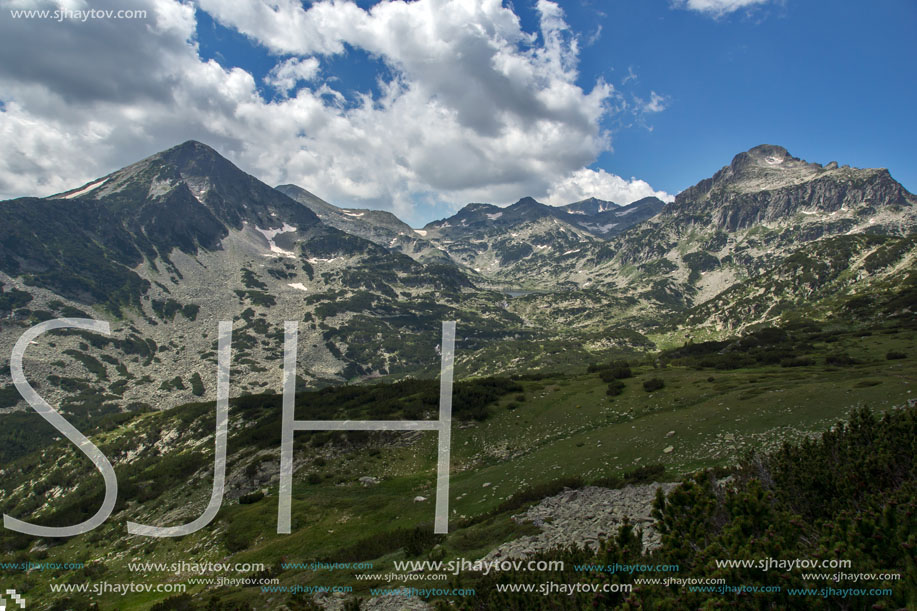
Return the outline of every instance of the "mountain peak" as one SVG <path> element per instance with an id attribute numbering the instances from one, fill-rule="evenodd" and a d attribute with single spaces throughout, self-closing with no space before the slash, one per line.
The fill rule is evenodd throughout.
<path id="1" fill-rule="evenodd" d="M 834 169 L 815 163 L 811 163 L 791 155 L 785 147 L 769 144 L 762 144 L 736 155 L 729 165 L 723 167 L 711 177 L 684 191 L 676 198 L 676 202 L 691 199 L 705 198 L 712 193 L 723 191 L 742 193 L 748 193 L 778 189 L 795 186 L 821 178 Z M 872 170 L 850 170 L 855 172 L 872 173 Z"/>
<path id="2" fill-rule="evenodd" d="M 590 197 L 575 203 L 582 204 L 613 204 L 613 202 L 608 201 L 599 199 L 595 197 Z"/>
<path id="3" fill-rule="evenodd" d="M 778 173 L 784 174 L 788 170 L 797 170 L 807 168 L 811 169 L 820 168 L 817 164 L 809 164 L 789 154 L 785 147 L 767 144 L 762 144 L 735 156 L 730 164 L 731 178 L 739 178 L 748 175 L 753 175 L 759 172 Z"/>
<path id="4" fill-rule="evenodd" d="M 189 140 L 154 154 L 137 163 L 142 163 L 154 160 L 162 160 L 174 163 L 189 159 L 196 158 L 225 159 L 215 149 L 204 143 L 194 140 Z"/>
<path id="5" fill-rule="evenodd" d="M 195 140 L 190 140 L 136 162 L 82 187 L 50 198 L 96 202 L 110 214 L 124 217 L 124 222 L 155 242 L 161 255 L 167 256 L 170 248 L 177 247 L 186 252 L 194 252 L 198 245 L 213 251 L 230 229 L 240 230 L 246 222 L 258 227 L 272 228 L 286 223 L 303 229 L 318 224 L 318 218 L 312 211 L 241 170 L 211 147 Z"/>
<path id="6" fill-rule="evenodd" d="M 193 140 L 189 140 L 140 162 L 158 162 L 173 166 L 183 174 L 213 175 L 217 176 L 226 173 L 237 173 L 242 172 L 237 167 L 213 148 L 203 143 Z"/>
<path id="7" fill-rule="evenodd" d="M 747 154 L 751 156 L 760 158 L 773 157 L 781 159 L 789 155 L 788 151 L 783 147 L 778 145 L 762 144 L 752 148 L 747 151 Z"/>
<path id="8" fill-rule="evenodd" d="M 862 169 L 830 163 L 824 166 L 792 156 L 783 146 L 763 144 L 736 155 L 729 165 L 723 167 L 712 176 L 676 195 L 675 204 L 667 209 L 667 215 L 688 214 L 695 222 L 704 215 L 713 224 L 732 231 L 762 222 L 788 221 L 798 214 L 811 217 L 809 222 L 846 223 L 847 231 L 858 216 L 874 215 L 877 209 L 889 206 L 910 206 L 914 198 L 883 169 Z M 824 215 L 836 215 L 832 218 L 823 218 Z"/>
<path id="9" fill-rule="evenodd" d="M 215 149 L 199 141 L 191 139 L 168 149 L 164 152 L 179 150 L 194 150 L 211 152 L 216 153 Z"/>
<path id="10" fill-rule="evenodd" d="M 525 196 L 512 205 L 512 207 L 522 207 L 541 206 L 543 205 L 530 196 Z"/>
<path id="11" fill-rule="evenodd" d="M 584 215 L 591 216 L 604 212 L 621 208 L 618 204 L 610 201 L 599 199 L 595 197 L 590 197 L 558 208 L 565 211 L 570 214 Z"/>

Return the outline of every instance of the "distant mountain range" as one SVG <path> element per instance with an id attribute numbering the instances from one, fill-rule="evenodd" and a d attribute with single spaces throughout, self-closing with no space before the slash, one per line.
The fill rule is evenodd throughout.
<path id="1" fill-rule="evenodd" d="M 29 349 L 30 370 L 67 409 L 113 411 L 143 404 L 156 408 L 211 396 L 214 388 L 196 383 L 215 363 L 216 320 L 235 320 L 237 367 L 234 371 L 233 393 L 279 387 L 282 320 L 302 321 L 300 369 L 303 387 L 379 377 L 422 375 L 435 370 L 438 322 L 459 320 L 459 366 L 465 374 L 497 373 L 522 366 L 506 355 L 525 351 L 527 367 L 549 366 L 572 358 L 647 347 L 663 338 L 721 333 L 784 320 L 800 313 L 824 317 L 851 313 L 845 303 L 865 297 L 882 304 L 882 315 L 897 315 L 915 308 L 908 296 L 914 282 L 917 200 L 884 170 L 806 163 L 777 146 L 762 145 L 740 154 L 714 175 L 681 192 L 670 205 L 651 197 L 622 206 L 592 198 L 556 208 L 526 197 L 507 207 L 473 202 L 448 218 L 414 230 L 387 211 L 339 208 L 294 185 L 269 186 L 243 172 L 204 144 L 189 141 L 80 187 L 48 198 L 24 198 L 0 202 L 0 346 L 8 352 L 24 329 L 46 318 L 79 315 L 112 320 L 114 334 L 108 339 L 61 331 Z M 0 373 L 0 390 L 12 388 L 5 368 Z M 556 351 L 533 349 L 555 341 Z M 0 406 L 22 405 L 15 396 Z"/>
<path id="2" fill-rule="evenodd" d="M 380 210 L 360 209 L 342 209 L 328 203 L 302 188 L 295 185 L 279 185 L 276 189 L 312 210 L 323 223 L 390 249 L 403 253 L 419 261 L 449 262 L 448 255 L 426 240 L 422 238 L 408 225 L 389 212 Z"/>
<path id="3" fill-rule="evenodd" d="M 506 228 L 519 229 L 522 225 L 545 219 L 553 219 L 580 229 L 600 238 L 622 233 L 628 228 L 652 217 L 662 211 L 664 202 L 654 197 L 648 197 L 624 206 L 593 198 L 558 207 L 541 204 L 529 196 L 508 207 L 500 207 L 488 204 L 469 204 L 452 217 L 430 223 L 424 227 L 424 231 L 453 239 L 472 237 L 479 232 L 492 233 L 497 230 Z"/>

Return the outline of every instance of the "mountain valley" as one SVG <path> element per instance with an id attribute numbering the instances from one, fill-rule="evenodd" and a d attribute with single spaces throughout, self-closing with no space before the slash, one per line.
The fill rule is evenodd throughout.
<path id="1" fill-rule="evenodd" d="M 556 207 L 525 197 L 506 207 L 472 202 L 445 219 L 413 229 L 388 211 L 336 207 L 296 184 L 269 187 L 200 142 L 189 141 L 57 196 L 0 201 L 0 479 L 0 510 L 24 520 L 63 525 L 93 513 L 105 490 L 95 468 L 22 400 L 9 374 L 12 347 L 27 329 L 55 317 L 108 320 L 111 335 L 62 328 L 35 338 L 25 354 L 25 373 L 39 394 L 103 450 L 119 476 L 119 499 L 112 517 L 94 532 L 68 539 L 35 538 L 3 530 L 0 547 L 16 561 L 80 562 L 79 570 L 18 573 L 11 583 L 43 609 L 300 609 L 387 608 L 378 587 L 420 585 L 421 580 L 382 578 L 404 559 L 496 558 L 499 552 L 582 561 L 679 561 L 688 575 L 702 575 L 709 556 L 727 548 L 756 557 L 778 554 L 765 532 L 742 536 L 742 512 L 771 511 L 778 527 L 806 533 L 783 549 L 814 557 L 842 544 L 864 550 L 865 568 L 910 570 L 899 552 L 912 539 L 914 384 L 917 380 L 917 199 L 884 170 L 804 162 L 777 145 L 756 146 L 666 203 L 651 197 L 622 205 L 594 198 Z M 436 419 L 438 406 L 442 321 L 456 321 L 449 535 L 432 534 L 437 445 L 424 431 L 298 431 L 295 446 L 292 535 L 276 534 L 285 321 L 299 322 L 296 392 L 297 419 L 356 420 Z M 232 321 L 227 479 L 222 508 L 212 524 L 186 537 L 157 539 L 128 535 L 123 523 L 178 524 L 194 520 L 208 503 L 213 476 L 218 322 Z M 260 566 L 242 575 L 252 582 L 227 586 L 189 581 L 189 571 L 137 570 L 137 563 L 168 563 L 189 558 Z M 106 582 L 186 583 L 182 595 L 49 593 L 52 585 Z M 479 597 L 412 601 L 416 608 L 541 608 L 551 600 Z M 717 509 L 721 523 L 690 524 L 692 552 L 671 528 L 690 523 L 685 501 Z M 354 582 L 355 571 L 304 570 L 289 563 L 371 561 L 373 577 Z M 660 605 L 730 604 L 730 595 L 679 598 L 661 586 L 646 588 Z M 870 547 L 865 515 L 886 520 L 887 556 Z M 597 513 L 604 498 L 620 499 L 639 522 L 636 540 L 623 516 Z M 453 575 L 435 586 L 492 588 L 495 577 Z M 884 608 L 904 608 L 917 599 L 914 585 L 898 585 Z M 825 486 L 804 486 L 806 459 Z M 837 471 L 856 474 L 854 483 L 832 479 Z M 351 590 L 291 590 L 301 584 Z M 610 607 L 634 601 L 619 596 L 600 603 Z M 868 465 L 850 447 L 875 453 Z M 580 596 L 567 609 L 593 604 Z M 654 497 L 659 482 L 670 496 Z M 555 519 L 578 527 L 551 527 Z"/>

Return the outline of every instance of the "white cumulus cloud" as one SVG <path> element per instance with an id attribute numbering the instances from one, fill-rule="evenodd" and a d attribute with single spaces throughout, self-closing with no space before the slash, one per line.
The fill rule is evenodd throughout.
<path id="1" fill-rule="evenodd" d="M 717 17 L 734 12 L 740 9 L 769 2 L 771 0 L 673 0 L 674 6 L 708 14 Z"/>
<path id="2" fill-rule="evenodd" d="M 592 197 L 616 203 L 620 205 L 625 205 L 646 197 L 654 196 L 666 202 L 673 202 L 675 197 L 663 191 L 654 190 L 647 182 L 634 178 L 628 180 L 601 169 L 597 171 L 588 168 L 584 168 L 574 172 L 569 176 L 553 186 L 545 202 L 554 205 L 563 205 Z"/>
<path id="3" fill-rule="evenodd" d="M 263 81 L 281 95 L 266 100 L 252 75 L 241 68 L 228 68 L 199 56 L 194 5 L 176 0 L 98 0 L 94 9 L 147 9 L 148 19 L 50 23 L 42 20 L 0 20 L 0 53 L 11 61 L 0 62 L 0 197 L 52 194 L 77 186 L 147 155 L 191 138 L 210 144 L 241 167 L 270 184 L 294 182 L 339 205 L 388 208 L 410 219 L 416 202 L 434 202 L 451 208 L 474 200 L 508 204 L 523 195 L 580 194 L 591 183 L 585 177 L 596 174 L 594 185 L 621 194 L 632 183 L 649 194 L 656 191 L 601 171 L 583 170 L 612 144 L 602 125 L 615 111 L 618 92 L 601 78 L 584 87 L 578 75 L 579 41 L 556 2 L 537 0 L 538 32 L 525 32 L 516 14 L 499 0 L 386 0 L 366 10 L 349 1 L 319 1 L 306 8 L 297 0 L 234 2 L 199 0 L 197 7 L 276 54 L 276 62 Z M 347 53 L 349 48 L 361 49 L 386 66 L 376 93 L 347 98 L 340 82 L 322 77 L 323 59 Z M 622 201 L 622 196 L 591 192 L 584 194 Z M 662 110 L 663 97 L 648 102 Z"/>
<path id="4" fill-rule="evenodd" d="M 655 91 L 651 91 L 651 96 L 649 101 L 645 102 L 642 106 L 643 113 L 655 113 L 662 112 L 667 106 L 667 101 L 664 96 L 659 95 Z"/>
<path id="5" fill-rule="evenodd" d="M 293 57 L 285 60 L 274 66 L 265 79 L 266 83 L 283 94 L 288 95 L 300 82 L 313 80 L 318 74 L 320 65 L 318 60 L 313 57 L 301 59 Z"/>

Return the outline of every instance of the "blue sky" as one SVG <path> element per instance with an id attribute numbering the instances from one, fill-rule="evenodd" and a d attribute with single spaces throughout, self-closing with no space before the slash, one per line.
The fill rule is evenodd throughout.
<path id="1" fill-rule="evenodd" d="M 796 156 L 822 163 L 834 160 L 860 167 L 889 167 L 893 175 L 912 191 L 917 187 L 917 166 L 912 137 L 917 133 L 917 115 L 914 111 L 917 94 L 917 2 L 881 0 L 873 3 L 841 1 L 831 3 L 789 0 L 779 5 L 764 5 L 750 16 L 741 12 L 715 20 L 693 12 L 665 10 L 666 2 L 604 2 L 603 35 L 596 52 L 584 53 L 584 70 L 597 71 L 608 65 L 602 57 L 615 58 L 614 67 L 632 66 L 640 81 L 668 98 L 667 110 L 652 117 L 652 133 L 633 128 L 616 133 L 614 154 L 601 156 L 600 163 L 622 176 L 636 175 L 673 194 L 713 172 L 738 152 L 759 143 L 780 144 Z"/>
<path id="2" fill-rule="evenodd" d="M 798 158 L 866 167 L 885 167 L 911 191 L 917 190 L 917 167 L 913 150 L 917 5 L 911 0 L 815 2 L 800 0 L 595 0 L 576 2 L 473 0 L 419 0 L 415 2 L 248 2 L 149 0 L 92 2 L 91 8 L 146 9 L 143 20 L 13 20 L 8 8 L 89 8 L 86 1 L 5 0 L 0 25 L 0 196 L 45 195 L 71 188 L 191 137 L 208 143 L 249 172 L 271 184 L 293 182 L 340 206 L 388 208 L 415 226 L 447 215 L 471 200 L 508 204 L 527 194 L 556 205 L 591 196 L 625 203 L 653 193 L 667 199 L 726 165 L 736 153 L 762 143 L 783 145 Z"/>

